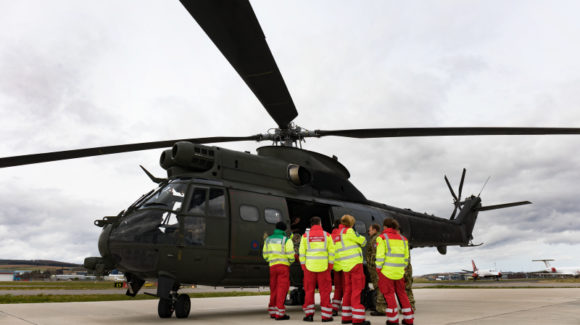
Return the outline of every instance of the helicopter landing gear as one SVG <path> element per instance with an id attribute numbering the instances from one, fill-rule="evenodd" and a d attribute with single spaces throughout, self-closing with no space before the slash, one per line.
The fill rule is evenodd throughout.
<path id="1" fill-rule="evenodd" d="M 160 277 L 158 283 L 158 291 L 157 296 L 160 298 L 158 304 L 158 314 L 160 318 L 170 318 L 175 310 L 176 318 L 187 318 L 190 312 L 191 304 L 190 297 L 186 294 L 177 294 L 181 284 L 175 282 L 172 278 L 166 277 Z"/>
<path id="2" fill-rule="evenodd" d="M 172 316 L 174 309 L 173 303 L 171 299 L 160 298 L 158 304 L 158 314 L 160 318 L 169 318 Z"/>
<path id="3" fill-rule="evenodd" d="M 175 310 L 176 318 L 187 318 L 189 315 L 191 307 L 191 303 L 190 298 L 187 294 L 179 294 L 178 296 L 176 292 L 171 294 L 171 298 L 160 298 L 158 304 L 158 314 L 160 318 L 170 318 Z"/>
<path id="4" fill-rule="evenodd" d="M 186 294 L 180 294 L 177 298 L 174 305 L 176 317 L 179 318 L 187 318 L 190 312 L 191 304 L 190 297 Z"/>

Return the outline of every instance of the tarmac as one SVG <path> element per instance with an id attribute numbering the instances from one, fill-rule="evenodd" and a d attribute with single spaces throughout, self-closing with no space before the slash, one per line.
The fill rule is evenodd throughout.
<path id="1" fill-rule="evenodd" d="M 446 289 L 423 288 L 414 291 L 417 302 L 417 311 L 415 315 L 415 324 L 456 324 L 460 325 L 475 324 L 571 324 L 580 325 L 580 288 L 533 288 L 509 289 L 497 288 L 475 289 L 470 288 Z M 49 303 L 29 304 L 8 304 L 0 305 L 0 324 L 20 325 L 85 324 L 232 324 L 280 323 L 268 318 L 266 307 L 268 302 L 268 296 L 246 296 L 242 297 L 202 298 L 192 299 L 192 310 L 188 319 L 160 319 L 157 315 L 157 300 L 102 302 Z M 291 319 L 280 324 L 305 324 L 302 320 L 303 314 L 300 306 L 291 306 L 286 309 Z M 387 318 L 367 316 L 367 320 L 374 324 L 384 324 Z M 318 307 L 314 322 L 321 322 Z M 336 316 L 334 321 L 328 324 L 340 324 L 340 318 Z"/>

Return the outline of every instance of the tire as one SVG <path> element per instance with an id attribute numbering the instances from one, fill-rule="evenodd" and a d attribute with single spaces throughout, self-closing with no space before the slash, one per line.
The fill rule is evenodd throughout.
<path id="1" fill-rule="evenodd" d="M 190 298 L 187 294 L 180 294 L 177 299 L 175 303 L 175 313 L 177 318 L 187 318 L 190 312 L 191 305 Z"/>
<path id="2" fill-rule="evenodd" d="M 158 314 L 160 318 L 169 318 L 173 315 L 174 307 L 171 299 L 166 299 L 160 298 L 158 304 Z"/>

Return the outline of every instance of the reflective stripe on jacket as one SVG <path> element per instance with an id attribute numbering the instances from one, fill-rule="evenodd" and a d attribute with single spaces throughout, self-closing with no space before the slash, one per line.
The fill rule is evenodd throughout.
<path id="1" fill-rule="evenodd" d="M 341 272 L 342 270 L 342 264 L 336 258 L 336 249 L 338 249 L 338 246 L 340 242 L 340 233 L 341 229 L 345 226 L 339 224 L 339 228 L 337 228 L 333 229 L 331 236 L 334 244 L 335 250 L 335 259 L 333 267 L 334 272 Z"/>
<path id="2" fill-rule="evenodd" d="M 289 265 L 295 261 L 294 252 L 294 246 L 292 241 L 286 236 L 284 231 L 275 228 L 273 235 L 266 238 L 263 249 L 262 255 L 264 259 L 269 263 L 269 266 L 277 265 L 278 264 Z"/>
<path id="3" fill-rule="evenodd" d="M 409 253 L 408 242 L 406 238 L 398 233 L 399 232 L 391 228 L 387 228 L 377 239 L 376 260 L 376 268 L 381 269 L 381 273 L 390 279 L 395 280 L 401 279 L 404 275 L 404 269 L 408 263 Z"/>
<path id="4" fill-rule="evenodd" d="M 344 227 L 340 229 L 340 240 L 335 245 L 335 263 L 339 262 L 342 271 L 347 272 L 351 271 L 357 264 L 363 264 L 362 246 L 363 248 L 366 244 L 366 238 L 358 234 L 352 228 Z"/>
<path id="5" fill-rule="evenodd" d="M 334 244 L 330 235 L 322 229 L 321 225 L 314 225 L 311 229 L 307 229 L 300 242 L 299 255 L 300 263 L 306 267 L 306 269 L 312 272 L 322 272 L 328 270 L 328 265 L 334 263 L 335 255 L 335 251 Z"/>

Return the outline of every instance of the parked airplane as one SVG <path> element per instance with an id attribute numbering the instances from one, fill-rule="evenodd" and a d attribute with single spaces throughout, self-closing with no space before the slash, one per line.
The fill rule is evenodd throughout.
<path id="1" fill-rule="evenodd" d="M 464 270 L 462 271 L 468 272 L 472 272 L 472 276 L 474 281 L 475 281 L 480 278 L 495 278 L 497 282 L 501 277 L 502 276 L 501 272 L 489 269 L 487 270 L 481 270 L 477 268 L 473 260 L 472 261 L 473 270 L 472 271 L 468 270 Z"/>
<path id="2" fill-rule="evenodd" d="M 566 275 L 570 275 L 576 277 L 580 277 L 580 267 L 559 267 L 557 268 L 550 265 L 550 261 L 554 261 L 554 259 L 540 259 L 536 260 L 531 260 L 533 261 L 544 262 L 546 269 L 543 271 L 547 273 Z"/>
<path id="3" fill-rule="evenodd" d="M 68 274 L 64 275 L 52 275 L 51 278 L 52 280 L 63 281 L 82 280 L 96 280 L 96 276 L 91 275 L 73 274 Z"/>

